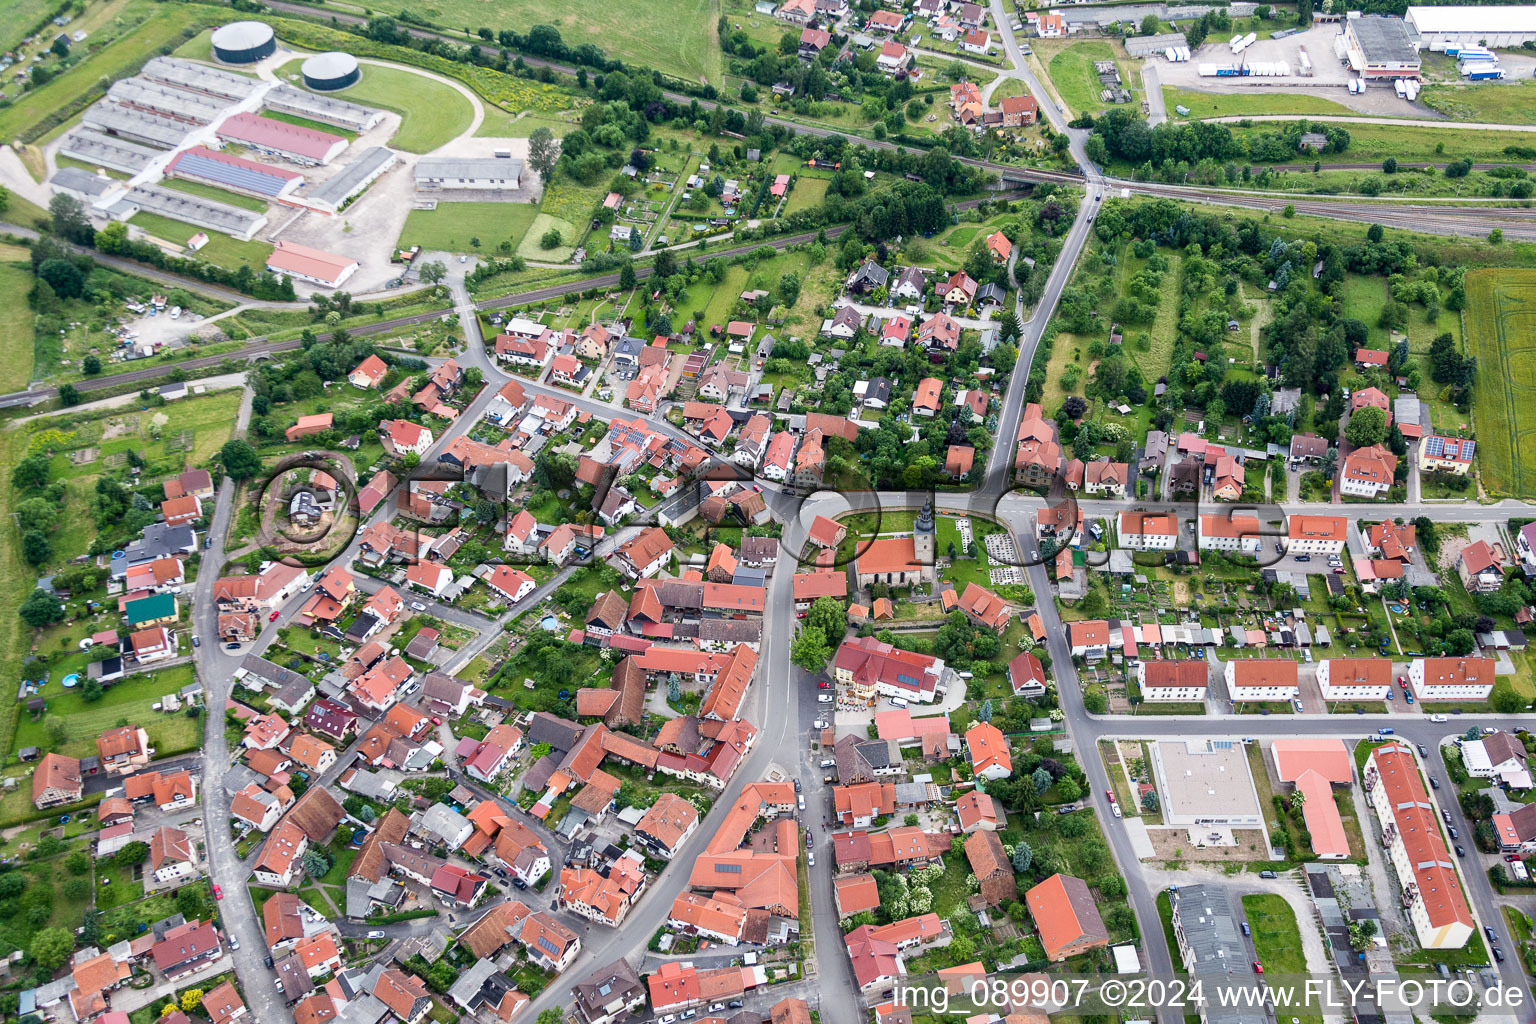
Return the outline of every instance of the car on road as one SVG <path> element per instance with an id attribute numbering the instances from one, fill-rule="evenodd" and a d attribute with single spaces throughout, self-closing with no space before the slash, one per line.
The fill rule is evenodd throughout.
<path id="1" fill-rule="evenodd" d="M 225 649 L 233 651 L 235 650 L 239 650 L 241 646 L 239 642 L 229 642 L 225 644 Z"/>
<path id="2" fill-rule="evenodd" d="M 223 892 L 221 886 L 216 883 L 211 887 L 216 900 L 223 900 Z"/>
<path id="3" fill-rule="evenodd" d="M 237 936 L 229 935 L 229 945 L 231 950 L 239 950 L 240 944 Z"/>
<path id="4" fill-rule="evenodd" d="M 274 963 L 273 957 L 270 955 L 264 956 L 264 965 L 269 969 L 273 967 Z"/>
<path id="5" fill-rule="evenodd" d="M 1448 717 L 1443 714 L 1435 714 L 1430 717 L 1431 722 L 1442 723 L 1448 721 Z"/>
<path id="6" fill-rule="evenodd" d="M 280 979 L 275 979 L 275 985 L 276 991 L 280 992 L 284 992 L 284 982 Z"/>
<path id="7" fill-rule="evenodd" d="M 1299 563 L 1310 562 L 1312 556 L 1303 554 L 1294 556 L 1294 561 Z"/>
<path id="8" fill-rule="evenodd" d="M 1405 702 L 1409 705 L 1414 704 L 1415 700 L 1413 693 L 1405 692 Z"/>
<path id="9" fill-rule="evenodd" d="M 1507 854 L 1503 856 L 1504 861 L 1511 863 L 1521 860 L 1520 855 L 1511 853 L 1513 854 Z"/>
<path id="10" fill-rule="evenodd" d="M 1386 699 L 1389 701 L 1395 701 L 1395 697 L 1394 692 L 1389 689 L 1386 693 Z"/>
<path id="11" fill-rule="evenodd" d="M 1116 799 L 1112 789 L 1106 789 L 1105 793 L 1109 803 L 1114 804 L 1116 801 Z"/>
<path id="12" fill-rule="evenodd" d="M 1123 812 L 1118 804 L 1114 804 L 1111 809 L 1114 817 L 1118 819 L 1123 817 Z"/>
<path id="13" fill-rule="evenodd" d="M 1389 736 L 1394 734 L 1395 730 L 1391 727 L 1382 727 L 1377 730 L 1378 735 L 1383 736 Z"/>
<path id="14" fill-rule="evenodd" d="M 1459 839 L 1459 830 L 1453 825 L 1448 827 L 1448 832 L 1453 840 Z"/>
<path id="15" fill-rule="evenodd" d="M 744 1007 L 744 1001 L 739 999 L 732 1000 L 727 1004 L 729 1008 L 736 1009 L 740 1009 Z"/>
<path id="16" fill-rule="evenodd" d="M 1245 921 L 1241 923 L 1242 934 L 1246 937 L 1251 935 L 1251 930 L 1248 922 Z"/>
<path id="17" fill-rule="evenodd" d="M 1259 961 L 1255 960 L 1252 964 L 1254 972 L 1262 975 L 1264 972 L 1263 964 Z"/>
<path id="18" fill-rule="evenodd" d="M 1260 878 L 1265 879 L 1276 879 L 1278 876 L 1276 872 L 1270 869 L 1265 869 L 1260 872 Z"/>
<path id="19" fill-rule="evenodd" d="M 367 934 L 367 938 L 384 938 L 386 934 L 383 930 L 370 930 Z"/>
<path id="20" fill-rule="evenodd" d="M 825 693 L 820 693 L 817 698 L 818 703 L 825 704 L 831 704 L 835 698 L 831 694 Z"/>
<path id="21" fill-rule="evenodd" d="M 1444 821 L 1448 826 L 1451 822 L 1451 818 L 1449 810 L 1445 808 L 1441 808 L 1441 814 Z"/>
<path id="22" fill-rule="evenodd" d="M 676 1016 L 670 1014 L 656 1019 L 656 1024 L 675 1024 Z"/>
<path id="23" fill-rule="evenodd" d="M 795 791 L 798 793 L 802 791 L 802 784 L 800 778 L 796 778 L 793 780 Z"/>
<path id="24" fill-rule="evenodd" d="M 1464 848 L 1460 845 L 1455 845 L 1454 849 L 1458 858 L 1464 858 L 1466 855 Z"/>
<path id="25" fill-rule="evenodd" d="M 809 867 L 814 867 L 815 863 L 815 859 L 814 850 L 807 852 L 807 863 Z"/>
<path id="26" fill-rule="evenodd" d="M 832 688 L 832 684 L 828 681 L 823 680 L 818 682 L 817 687 L 821 690 L 828 690 Z"/>
<path id="27" fill-rule="evenodd" d="M 278 610 L 274 610 L 270 613 L 269 618 L 269 622 L 273 622 L 277 621 L 281 613 L 280 609 Z"/>
<path id="28" fill-rule="evenodd" d="M 200 647 L 200 637 L 196 634 L 192 634 L 191 639 L 192 646 L 196 648 Z"/>
<path id="29" fill-rule="evenodd" d="M 410 606 L 414 611 L 423 612 L 427 610 L 427 606 L 421 602 L 411 602 Z"/>
<path id="30" fill-rule="evenodd" d="M 709 1005 L 707 1009 L 709 1013 L 714 1013 L 722 1011 L 726 1008 L 724 1002 L 718 1002 Z"/>
<path id="31" fill-rule="evenodd" d="M 803 794 L 799 794 L 797 797 L 798 805 L 798 810 L 805 811 L 805 800 Z"/>
<path id="32" fill-rule="evenodd" d="M 1428 757 L 1428 750 L 1426 745 L 1420 743 L 1415 745 L 1418 752 L 1421 757 Z"/>
<path id="33" fill-rule="evenodd" d="M 697 1015 L 697 1009 L 689 1009 L 682 1012 L 679 1016 L 679 1020 L 688 1020 Z"/>
<path id="34" fill-rule="evenodd" d="M 1437 778 L 1434 777 L 1430 777 L 1431 788 L 1438 790 L 1440 788 L 1440 784 Z"/>
<path id="35" fill-rule="evenodd" d="M 1484 928 L 1486 934 L 1491 943 L 1497 940 L 1497 935 L 1491 925 L 1485 925 Z"/>
<path id="36" fill-rule="evenodd" d="M 1495 960 L 1500 963 L 1504 962 L 1505 957 L 1502 951 L 1499 947 L 1495 946 L 1491 948 L 1491 952 Z"/>

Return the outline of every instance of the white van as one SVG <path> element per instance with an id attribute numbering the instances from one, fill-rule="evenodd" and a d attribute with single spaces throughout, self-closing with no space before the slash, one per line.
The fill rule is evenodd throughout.
<path id="1" fill-rule="evenodd" d="M 892 697 L 890 700 L 891 705 L 896 708 L 908 708 L 908 703 L 905 699 L 897 697 Z"/>

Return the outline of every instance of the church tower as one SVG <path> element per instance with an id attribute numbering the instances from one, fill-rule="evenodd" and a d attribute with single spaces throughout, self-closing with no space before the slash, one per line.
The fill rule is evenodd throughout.
<path id="1" fill-rule="evenodd" d="M 930 573 L 935 563 L 936 531 L 931 504 L 926 502 L 922 507 L 914 525 L 914 550 L 916 562 L 922 567 L 925 574 Z"/>

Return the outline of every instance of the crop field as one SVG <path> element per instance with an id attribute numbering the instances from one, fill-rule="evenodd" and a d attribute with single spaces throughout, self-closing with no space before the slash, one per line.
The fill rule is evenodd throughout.
<path id="1" fill-rule="evenodd" d="M 1474 424 L 1477 429 L 1478 457 L 1483 482 L 1490 492 L 1520 497 L 1536 496 L 1536 460 L 1527 466 L 1522 453 L 1536 450 L 1536 271 L 1479 269 L 1466 274 L 1468 342 L 1470 353 L 1478 359 L 1478 376 L 1474 394 Z"/>
<path id="2" fill-rule="evenodd" d="M 539 24 L 555 26 L 568 46 L 592 43 L 627 64 L 656 69 L 697 83 L 702 77 L 719 86 L 723 78 L 722 60 L 715 28 L 717 17 L 715 6 L 710 0 L 613 0 L 608 4 L 572 6 L 557 0 L 529 0 L 525 3 L 488 5 L 481 0 L 436 0 L 413 11 L 441 26 L 516 30 L 522 33 Z"/>
<path id="3" fill-rule="evenodd" d="M 539 212 L 538 207 L 525 203 L 477 202 L 439 202 L 435 210 L 413 210 L 409 213 L 399 241 L 404 246 L 419 244 L 425 249 L 458 252 L 470 252 L 476 249 L 474 240 L 479 239 L 478 250 L 492 254 L 503 241 L 509 241 L 515 249 L 528 232 L 528 228 Z"/>

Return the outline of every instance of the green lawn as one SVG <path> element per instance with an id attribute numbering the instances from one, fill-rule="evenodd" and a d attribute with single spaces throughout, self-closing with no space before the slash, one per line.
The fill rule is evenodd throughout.
<path id="1" fill-rule="evenodd" d="M 27 265 L 0 264 L 0 351 L 4 356 L 4 368 L 0 370 L 0 391 L 9 392 L 24 389 L 30 381 L 34 366 L 33 315 L 25 299 L 32 286 L 32 276 Z"/>
<path id="2" fill-rule="evenodd" d="M 568 260 L 573 252 L 580 230 L 570 222 L 545 213 L 538 213 L 533 219 L 531 225 L 525 227 L 521 242 L 517 246 L 517 252 L 526 259 L 547 262 L 559 262 Z M 560 232 L 561 244 L 549 249 L 543 248 L 541 243 L 544 235 L 552 229 Z"/>
<path id="3" fill-rule="evenodd" d="M 1525 162 L 1502 151 L 1507 146 L 1536 146 L 1536 139 L 1531 132 L 1459 129 L 1455 124 L 1426 124 L 1422 126 L 1361 124 L 1339 121 L 1333 123 L 1349 132 L 1351 142 L 1345 151 L 1325 158 L 1323 162 L 1366 162 L 1383 160 L 1390 156 L 1401 162 L 1428 162 L 1443 163 L 1460 157 L 1480 162 Z M 1274 132 L 1281 126 L 1271 122 L 1258 122 L 1251 129 L 1233 126 L 1235 136 L 1247 136 Z M 1289 162 L 1308 162 L 1298 158 Z"/>
<path id="4" fill-rule="evenodd" d="M 1536 293 L 1536 272 L 1523 270 L 1492 271 L 1483 268 L 1466 275 L 1468 347 L 1479 363 L 1479 380 L 1474 392 L 1474 423 L 1477 427 L 1479 469 L 1488 491 L 1519 496 L 1536 494 L 1536 465 L 1525 467 L 1522 453 L 1532 442 L 1526 423 L 1533 415 L 1527 394 L 1534 374 L 1527 352 L 1530 338 L 1529 302 Z"/>
<path id="5" fill-rule="evenodd" d="M 41 694 L 47 701 L 46 716 L 35 722 L 29 714 L 22 713 L 16 732 L 14 748 L 34 745 L 71 756 L 85 756 L 95 752 L 96 737 L 123 719 L 144 726 L 160 754 L 196 749 L 200 744 L 202 721 L 181 715 L 151 711 L 150 705 L 192 681 L 191 665 L 181 665 L 155 673 L 129 677 L 105 691 L 101 699 L 93 703 L 86 701 L 79 687 L 66 691 L 56 680 L 48 683 Z M 47 727 L 49 717 L 57 717 L 65 723 L 68 731 L 62 743 L 55 745 Z"/>
<path id="6" fill-rule="evenodd" d="M 389 145 L 413 153 L 428 153 L 465 132 L 472 123 L 474 112 L 470 101 L 456 89 L 437 80 L 405 69 L 368 64 L 362 67 L 362 79 L 339 95 L 348 101 L 395 111 L 402 115 L 402 124 Z"/>
<path id="7" fill-rule="evenodd" d="M 1268 114 L 1327 114 L 1360 116 L 1357 112 L 1346 106 L 1317 96 L 1271 91 L 1267 89 L 1231 94 L 1220 94 L 1163 86 L 1164 103 L 1171 119 L 1175 116 L 1175 105 L 1183 105 L 1191 110 L 1191 119 L 1224 116 Z"/>
<path id="8" fill-rule="evenodd" d="M 505 28 L 523 32 L 538 24 L 556 27 L 569 47 L 592 43 L 628 64 L 645 69 L 653 68 L 697 83 L 702 76 L 718 86 L 723 82 L 722 60 L 715 26 L 720 13 L 711 0 L 614 0 L 610 3 L 575 8 L 558 0 L 528 0 L 524 3 L 488 5 L 479 0 L 440 0 L 437 4 L 416 10 L 435 23 L 451 29 Z"/>
<path id="9" fill-rule="evenodd" d="M 479 239 L 478 251 L 493 253 L 502 241 L 509 241 L 515 246 L 521 243 L 539 212 L 538 207 L 525 203 L 471 202 L 439 202 L 435 210 L 411 210 L 399 239 L 402 246 L 418 244 L 424 248 L 460 252 L 477 251 L 472 240 Z"/>
<path id="10" fill-rule="evenodd" d="M 208 243 L 195 254 L 196 258 L 232 269 L 247 265 L 258 271 L 263 270 L 273 248 L 270 244 L 254 239 L 246 241 L 156 214 L 142 211 L 132 216 L 131 224 L 160 239 L 184 246 L 193 235 L 203 231 L 209 238 Z"/>
<path id="11" fill-rule="evenodd" d="M 12 0 L 7 6 L 6 17 L 0 28 L 0 51 L 8 51 L 15 48 L 37 23 L 44 21 L 54 10 L 56 5 L 46 0 Z"/>

